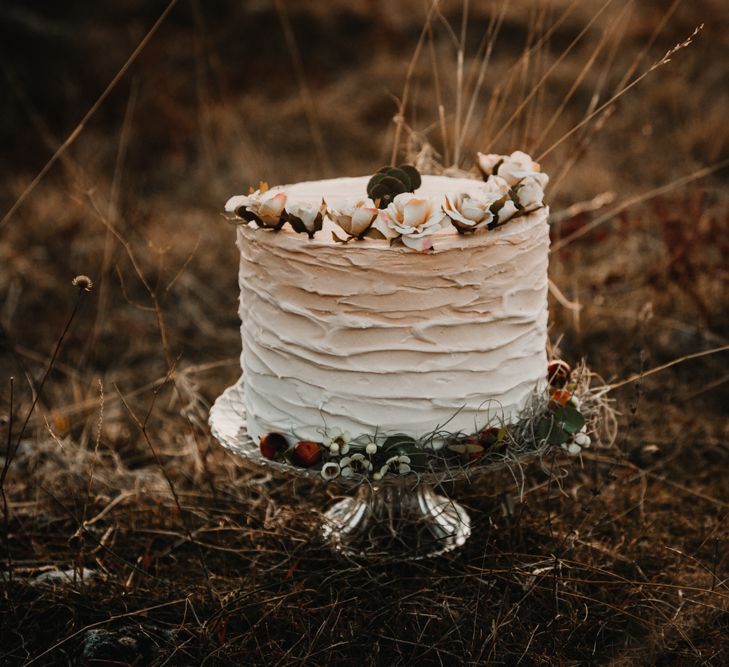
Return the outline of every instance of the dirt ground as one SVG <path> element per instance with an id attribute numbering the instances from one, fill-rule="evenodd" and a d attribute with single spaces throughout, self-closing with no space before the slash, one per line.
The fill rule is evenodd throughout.
<path id="1" fill-rule="evenodd" d="M 704 24 L 696 36 L 540 160 L 552 179 L 547 195 L 554 216 L 549 335 L 564 359 L 585 360 L 611 384 L 633 379 L 610 392 L 621 423 L 616 445 L 587 451 L 580 462 L 559 458 L 528 468 L 523 499 L 506 473 L 448 489 L 471 512 L 474 534 L 460 551 L 425 562 L 368 566 L 336 558 L 320 543 L 315 525 L 333 495 L 324 485 L 269 476 L 224 452 L 210 437 L 206 417 L 211 402 L 238 377 L 237 258 L 233 231 L 219 214 L 225 199 L 255 184 L 370 173 L 388 162 L 408 65 L 426 20 L 426 3 L 414 0 L 178 2 L 96 109 L 94 104 L 165 9 L 165 2 L 9 2 L 0 6 L 0 58 L 4 91 L 0 105 L 0 432 L 2 476 L 0 664 L 260 664 L 729 665 L 729 291 L 729 204 L 726 166 L 713 168 L 729 158 L 729 14 L 720 0 L 645 3 L 565 1 L 507 3 L 471 125 L 462 133 L 465 169 L 476 150 L 544 152 L 590 113 L 638 78 Z M 443 0 L 411 74 L 402 153 L 429 141 L 442 156 L 453 155 L 462 2 Z M 474 56 L 501 2 L 470 1 L 464 74 L 468 91 L 479 76 Z M 80 273 L 95 281 L 90 293 L 70 285 Z M 446 141 L 436 109 L 443 99 Z"/>

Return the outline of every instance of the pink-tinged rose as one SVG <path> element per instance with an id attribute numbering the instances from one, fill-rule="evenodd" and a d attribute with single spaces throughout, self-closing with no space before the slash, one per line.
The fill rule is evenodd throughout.
<path id="1" fill-rule="evenodd" d="M 447 217 L 440 208 L 431 199 L 410 193 L 400 193 L 393 201 L 377 218 L 373 226 L 386 237 L 390 239 L 400 237 L 405 245 L 416 250 L 426 250 L 433 247 L 431 236 L 446 226 L 447 222 Z"/>
<path id="2" fill-rule="evenodd" d="M 333 209 L 329 211 L 330 218 L 347 234 L 349 238 L 361 238 L 373 224 L 380 211 L 371 199 L 367 198 L 346 203 L 338 209 Z"/>
<path id="3" fill-rule="evenodd" d="M 473 194 L 463 193 L 445 196 L 443 210 L 459 232 L 463 233 L 479 229 L 488 225 L 494 218 L 491 208 L 501 197 L 500 193 L 483 190 Z"/>

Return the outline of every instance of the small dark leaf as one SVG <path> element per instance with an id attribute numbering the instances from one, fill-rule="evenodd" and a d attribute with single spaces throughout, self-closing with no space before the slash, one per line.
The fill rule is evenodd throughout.
<path id="1" fill-rule="evenodd" d="M 407 164 L 402 164 L 397 168 L 408 174 L 410 180 L 412 191 L 416 190 L 420 187 L 422 183 L 421 176 L 419 172 L 413 165 Z"/>

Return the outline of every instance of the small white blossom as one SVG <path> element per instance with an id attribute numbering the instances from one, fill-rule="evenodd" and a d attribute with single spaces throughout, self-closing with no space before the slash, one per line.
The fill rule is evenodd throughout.
<path id="1" fill-rule="evenodd" d="M 385 210 L 381 211 L 374 223 L 374 227 L 389 239 L 400 238 L 406 246 L 421 251 L 431 249 L 433 245 L 431 236 L 446 226 L 447 218 L 443 212 L 431 199 L 410 193 L 401 193 L 395 197 L 393 201 Z"/>
<path id="2" fill-rule="evenodd" d="M 566 443 L 560 446 L 565 450 L 571 455 L 578 455 L 581 450 L 580 446 L 573 442 L 568 444 Z"/>
<path id="3" fill-rule="evenodd" d="M 411 472 L 410 459 L 407 455 L 397 455 L 388 459 L 380 471 L 384 474 L 388 469 L 399 474 L 405 474 Z"/>
<path id="4" fill-rule="evenodd" d="M 348 431 L 344 431 L 340 428 L 336 427 L 327 431 L 326 435 L 322 442 L 323 446 L 329 449 L 332 454 L 339 454 L 344 455 L 348 452 L 350 447 L 351 435 Z"/>
<path id="5" fill-rule="evenodd" d="M 356 474 L 360 474 L 364 475 L 370 472 L 373 466 L 369 460 L 361 453 L 356 453 L 349 456 L 343 457 L 340 462 L 341 468 L 341 475 L 344 477 L 350 477 Z"/>
<path id="6" fill-rule="evenodd" d="M 340 467 L 338 463 L 332 462 L 326 462 L 322 467 L 321 471 L 321 475 L 326 481 L 336 478 L 340 473 Z"/>
<path id="7" fill-rule="evenodd" d="M 575 444 L 582 448 L 589 448 L 591 445 L 591 440 L 590 436 L 582 432 L 576 434 L 574 440 Z"/>
<path id="8" fill-rule="evenodd" d="M 346 203 L 337 209 L 330 209 L 329 214 L 330 218 L 351 238 L 360 238 L 372 225 L 379 213 L 379 210 L 370 198 L 365 198 Z"/>
<path id="9" fill-rule="evenodd" d="M 376 454 L 378 450 L 378 446 L 375 442 L 371 442 L 366 445 L 365 450 L 365 451 L 368 455 L 372 455 Z"/>

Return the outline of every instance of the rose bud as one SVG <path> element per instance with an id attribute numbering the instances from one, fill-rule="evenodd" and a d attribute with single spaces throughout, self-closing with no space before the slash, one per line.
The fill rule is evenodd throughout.
<path id="1" fill-rule="evenodd" d="M 557 389 L 551 393 L 550 400 L 548 405 L 549 409 L 554 410 L 560 407 L 564 407 L 569 403 L 571 396 L 572 396 L 570 392 L 564 389 Z"/>
<path id="2" fill-rule="evenodd" d="M 562 387 L 569 381 L 571 373 L 571 367 L 567 362 L 560 360 L 555 360 L 548 363 L 547 372 L 549 385 Z"/>
<path id="3" fill-rule="evenodd" d="M 311 467 L 320 461 L 322 457 L 322 447 L 318 443 L 304 440 L 306 441 L 299 441 L 294 447 L 292 458 L 294 463 L 302 467 Z"/>
<path id="4" fill-rule="evenodd" d="M 288 448 L 288 443 L 283 435 L 276 433 L 267 433 L 259 438 L 259 448 L 262 455 L 268 459 L 275 459 Z"/>

